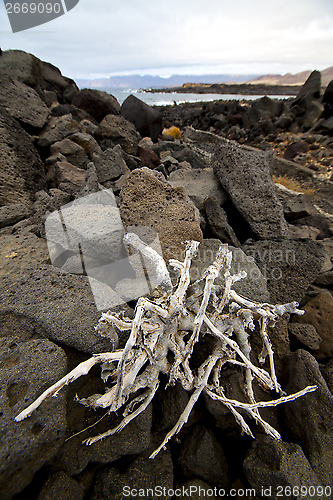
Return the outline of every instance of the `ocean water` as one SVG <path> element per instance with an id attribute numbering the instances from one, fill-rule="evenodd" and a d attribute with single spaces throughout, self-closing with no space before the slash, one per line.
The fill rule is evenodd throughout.
<path id="1" fill-rule="evenodd" d="M 165 105 L 179 104 L 187 102 L 193 103 L 196 102 L 209 102 L 217 100 L 254 100 L 263 97 L 262 95 L 251 95 L 229 94 L 208 94 L 186 93 L 175 93 L 177 92 L 165 93 L 161 92 L 155 93 L 146 92 L 140 89 L 130 89 L 108 88 L 101 88 L 98 90 L 103 90 L 113 95 L 121 105 L 130 94 L 134 95 L 151 106 L 158 105 L 160 106 Z M 268 96 L 274 99 L 286 99 L 293 96 L 270 95 L 272 96 Z"/>

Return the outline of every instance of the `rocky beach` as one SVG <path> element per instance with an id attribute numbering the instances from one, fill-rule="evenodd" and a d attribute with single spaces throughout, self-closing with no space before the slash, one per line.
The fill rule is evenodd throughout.
<path id="1" fill-rule="evenodd" d="M 314 70 L 293 99 L 274 100 L 266 96 L 252 101 L 219 101 L 152 108 L 132 95 L 120 105 L 112 95 L 102 91 L 80 88 L 57 68 L 24 51 L 12 50 L 0 53 L 0 377 L 0 499 L 91 500 L 135 498 L 124 493 L 124 485 L 133 490 L 162 488 L 162 499 L 185 498 L 184 489 L 199 488 L 211 498 L 222 498 L 218 490 L 237 492 L 233 498 L 333 498 L 333 80 L 323 90 L 320 73 Z M 255 439 L 244 434 L 228 407 L 202 393 L 182 429 L 153 460 L 148 458 L 179 419 L 192 394 L 179 383 L 170 386 L 162 373 L 155 397 L 145 410 L 118 433 L 87 447 L 82 440 L 104 432 L 121 422 L 122 410 L 107 415 L 101 408 L 94 410 L 74 400 L 106 392 L 98 366 L 43 403 L 29 418 L 17 423 L 14 418 L 64 375 L 91 356 L 124 347 L 130 334 L 114 330 L 112 340 L 95 328 L 102 314 L 91 285 L 105 278 L 105 265 L 110 261 L 115 264 L 108 282 L 120 300 L 113 310 L 133 320 L 137 301 L 117 265 L 124 258 L 123 233 L 139 226 L 151 228 L 157 235 L 164 260 L 184 259 L 185 241 L 200 241 L 198 255 L 192 260 L 191 281 L 196 295 L 195 283 L 212 264 L 221 244 L 228 244 L 233 256 L 233 272 L 247 271 L 247 277 L 234 284 L 238 294 L 260 305 L 298 302 L 305 314 L 285 313 L 269 333 L 274 353 L 277 377 L 285 394 L 297 393 L 309 385 L 318 389 L 294 401 L 261 410 L 264 418 L 281 436 L 280 440 L 270 437 L 256 421 L 243 414 Z M 76 214 L 77 233 L 86 239 L 49 245 L 47 221 L 51 214 L 65 214 L 65 206 L 81 206 L 82 200 L 99 200 L 110 195 L 109 204 L 88 201 Z M 244 365 L 235 359 L 220 370 L 219 379 L 226 398 L 245 402 Z M 190 368 L 195 371 L 212 345 L 203 328 Z M 260 347 L 258 329 L 250 333 L 253 349 L 248 358 L 258 362 Z M 278 398 L 255 381 L 254 390 L 258 402 Z M 115 220 L 111 246 L 105 236 L 110 218 Z M 154 302 L 157 292 L 150 289 L 146 294 Z"/>

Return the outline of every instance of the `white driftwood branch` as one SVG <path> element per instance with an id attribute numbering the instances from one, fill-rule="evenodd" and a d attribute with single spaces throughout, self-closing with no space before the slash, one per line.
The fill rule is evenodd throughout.
<path id="1" fill-rule="evenodd" d="M 47 390 L 33 403 L 14 419 L 18 422 L 31 415 L 47 397 L 56 395 L 63 387 L 89 372 L 94 365 L 100 364 L 102 368 L 102 378 L 106 381 L 111 374 L 115 380 L 114 385 L 103 395 L 94 395 L 79 401 L 83 404 L 95 408 L 106 408 L 109 413 L 123 408 L 123 420 L 113 429 L 84 441 L 87 446 L 119 432 L 149 406 L 159 386 L 159 374 L 167 374 L 169 378 L 168 385 L 174 385 L 177 381 L 187 391 L 192 392 L 189 401 L 177 422 L 151 457 L 155 457 L 174 435 L 178 433 L 187 421 L 195 403 L 203 392 L 229 409 L 244 433 L 254 437 L 245 416 L 249 417 L 262 427 L 266 433 L 276 439 L 280 439 L 279 433 L 263 419 L 259 412 L 261 408 L 273 407 L 296 399 L 316 390 L 316 386 L 309 386 L 294 394 L 285 396 L 277 380 L 274 362 L 274 354 L 268 333 L 268 326 L 273 326 L 279 317 L 286 313 L 303 314 L 296 302 L 280 305 L 258 303 L 241 296 L 232 289 L 233 284 L 247 276 L 244 271 L 231 275 L 232 254 L 226 244 L 221 246 L 214 262 L 190 289 L 190 268 L 192 260 L 196 254 L 199 242 L 187 242 L 184 261 L 172 260 L 168 263 L 179 271 L 179 280 L 173 290 L 166 265 L 159 254 L 140 240 L 137 235 L 130 233 L 124 236 L 124 242 L 130 245 L 153 263 L 160 286 L 160 297 L 154 301 L 144 298 L 138 299 L 134 319 L 124 318 L 120 313 L 104 312 L 96 329 L 101 335 L 109 336 L 111 344 L 116 330 L 130 332 L 124 349 L 94 356 L 81 364 Z M 247 401 L 239 401 L 226 397 L 221 380 L 221 369 L 227 363 L 244 373 L 244 396 Z M 194 347 L 204 333 L 211 335 L 214 340 L 211 352 L 201 366 L 192 368 L 190 362 Z M 253 384 L 256 379 L 265 390 L 272 390 L 281 396 L 277 399 L 260 402 L 255 401 Z M 263 366 L 267 358 L 268 369 L 256 365 L 251 356 L 251 337 L 258 335 L 263 345 L 259 361 Z M 224 285 L 217 287 L 213 283 L 219 274 L 224 278 Z M 173 357 L 167 356 L 171 350 Z M 117 368 L 113 363 L 118 361 Z"/>

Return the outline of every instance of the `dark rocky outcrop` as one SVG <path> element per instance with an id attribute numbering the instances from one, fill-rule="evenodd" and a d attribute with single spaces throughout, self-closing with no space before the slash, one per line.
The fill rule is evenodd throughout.
<path id="1" fill-rule="evenodd" d="M 118 102 L 111 94 L 97 90 L 89 89 L 83 89 L 76 93 L 72 100 L 72 105 L 73 105 L 87 112 L 91 116 L 98 122 L 101 122 L 106 116 L 111 114 L 116 115 L 120 115 L 120 106 Z"/>
<path id="2" fill-rule="evenodd" d="M 0 363 L 1 391 L 0 395 L 1 417 L 1 435 L 0 454 L 1 458 L 0 477 L 0 494 L 2 499 L 10 499 L 30 483 L 35 472 L 41 468 L 56 452 L 63 442 L 66 427 L 65 394 L 61 394 L 57 399 L 49 402 L 35 415 L 19 424 L 14 421 L 15 416 L 39 396 L 46 386 L 53 384 L 65 374 L 66 366 L 66 357 L 63 350 L 47 340 L 31 340 L 23 343 L 16 337 L 0 338 Z"/>
<path id="3" fill-rule="evenodd" d="M 266 497 L 270 487 L 332 486 L 332 376 L 333 198 L 332 85 L 321 98 L 316 71 L 294 99 L 276 100 L 266 96 L 252 101 L 221 101 L 180 105 L 154 109 L 132 96 L 121 107 L 111 95 L 95 90 L 79 90 L 72 80 L 63 76 L 58 68 L 22 51 L 4 51 L 0 58 L 0 340 L 0 418 L 1 433 L 0 498 L 73 499 L 123 499 L 123 488 L 196 487 L 213 499 L 214 487 L 256 488 L 257 495 Z M 191 290 L 198 298 L 205 281 L 197 281 L 214 261 L 221 242 L 227 242 L 233 255 L 231 274 L 246 270 L 247 276 L 232 285 L 239 295 L 261 303 L 301 302 L 305 316 L 284 315 L 276 325 L 269 327 L 278 379 L 288 395 L 316 383 L 318 390 L 286 405 L 260 409 L 260 415 L 282 435 L 283 441 L 274 441 L 240 409 L 256 439 L 241 437 L 241 430 L 229 408 L 203 394 L 197 402 L 183 428 L 153 460 L 148 458 L 175 424 L 192 395 L 178 384 L 166 387 L 167 379 L 163 374 L 151 405 L 120 432 L 87 447 L 81 440 L 117 427 L 122 415 L 95 410 L 73 401 L 106 391 L 97 367 L 62 390 L 57 399 L 50 398 L 29 418 L 18 424 L 12 418 L 61 376 L 95 353 L 125 346 L 130 332 L 111 330 L 106 338 L 95 331 L 101 310 L 114 309 L 134 318 L 133 278 L 140 265 L 135 253 L 130 260 L 122 239 L 126 228 L 136 225 L 148 227 L 143 234 L 165 258 L 182 258 L 186 239 L 202 242 L 190 270 Z M 246 402 L 243 365 L 224 363 L 219 375 L 225 396 Z M 212 349 L 212 338 L 202 330 L 189 365 L 195 371 Z M 263 347 L 258 330 L 251 331 L 252 359 L 255 363 Z M 265 392 L 256 380 L 252 381 L 256 401 L 266 401 L 278 395 Z M 160 134 L 164 126 L 180 128 L 177 138 Z M 135 279 L 136 297 L 147 294 L 147 286 Z M 221 275 L 213 283 L 218 287 L 225 284 Z M 212 299 L 208 306 L 212 311 L 216 304 Z M 199 493 L 191 490 L 193 500 Z"/>
<path id="4" fill-rule="evenodd" d="M 32 199 L 32 194 L 44 188 L 46 184 L 44 171 L 42 162 L 30 136 L 25 132 L 19 124 L 3 107 L 0 111 L 0 161 L 1 165 L 0 176 L 0 205 L 6 205 L 18 202 L 28 204 Z"/>
<path id="5" fill-rule="evenodd" d="M 260 239 L 282 239 L 288 236 L 287 224 L 284 219 L 282 207 L 276 196 L 271 176 L 272 166 L 272 157 L 267 153 L 243 146 L 240 146 L 234 142 L 218 137 L 210 137 L 211 134 L 189 131 L 187 136 L 188 140 L 198 140 L 198 147 L 211 154 L 211 164 L 224 189 L 229 195 L 235 207 L 248 224 L 256 237 Z"/>
<path id="6" fill-rule="evenodd" d="M 132 171 L 121 192 L 121 198 L 120 213 L 125 226 L 152 226 L 159 236 L 164 257 L 167 261 L 176 256 L 181 257 L 184 250 L 184 241 L 192 240 L 202 241 L 202 234 L 199 223 L 198 213 L 193 203 L 185 194 L 183 188 L 174 188 L 146 167 Z"/>
<path id="7" fill-rule="evenodd" d="M 28 86 L 18 81 L 15 81 L 8 77 L 1 75 L 0 78 L 0 105 L 6 109 L 12 117 L 17 118 L 23 125 L 31 127 L 33 129 L 41 129 L 46 122 L 49 114 L 49 110 L 37 93 L 37 92 Z"/>
<path id="8" fill-rule="evenodd" d="M 95 132 L 95 137 L 103 150 L 113 147 L 118 144 L 129 154 L 136 155 L 140 136 L 133 124 L 121 116 L 107 115 L 102 121 Z"/>
<path id="9" fill-rule="evenodd" d="M 260 436 L 254 442 L 244 463 L 244 468 L 245 474 L 250 484 L 258 492 L 266 492 L 265 496 L 277 496 L 284 491 L 300 491 L 302 486 L 306 484 L 310 484 L 315 488 L 322 485 L 320 481 L 313 470 L 301 447 L 299 445 L 292 443 L 279 442 L 267 436 Z M 305 495 L 304 498 L 310 499 L 312 495 Z"/>
<path id="10" fill-rule="evenodd" d="M 302 446 L 304 452 L 321 483 L 332 487 L 333 483 L 333 472 L 331 467 L 333 450 L 333 426 L 331 417 L 333 409 L 333 395 L 329 390 L 320 372 L 318 364 L 314 357 L 310 353 L 300 350 L 291 354 L 289 358 L 288 368 L 289 380 L 286 387 L 288 393 L 295 392 L 308 385 L 317 385 L 318 387 L 314 393 L 308 395 L 303 399 L 288 404 L 284 407 L 285 421 L 289 429 L 292 433 L 293 439 Z"/>
<path id="11" fill-rule="evenodd" d="M 143 137 L 150 136 L 155 143 L 162 131 L 162 115 L 151 107 L 133 95 L 129 95 L 123 103 L 121 107 L 121 113 L 124 118 L 133 123 L 138 131 Z"/>

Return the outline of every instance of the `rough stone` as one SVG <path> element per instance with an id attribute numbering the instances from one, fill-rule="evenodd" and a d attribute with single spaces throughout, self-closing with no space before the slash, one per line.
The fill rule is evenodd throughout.
<path id="1" fill-rule="evenodd" d="M 99 182 L 103 183 L 109 181 L 114 180 L 118 178 L 122 175 L 126 173 L 127 167 L 122 155 L 122 149 L 119 145 L 112 148 L 106 149 L 102 154 L 97 157 L 94 161 L 95 166 Z"/>
<path id="2" fill-rule="evenodd" d="M 291 339 L 294 339 L 297 343 L 301 343 L 305 347 L 315 351 L 319 349 L 321 341 L 321 337 L 318 334 L 316 329 L 313 325 L 309 324 L 302 324 L 292 323 L 288 325 L 288 329 Z"/>
<path id="3" fill-rule="evenodd" d="M 163 255 L 167 262 L 170 258 L 181 258 L 185 247 L 184 242 L 188 240 L 202 241 L 202 235 L 199 221 L 198 212 L 192 201 L 186 195 L 182 187 L 176 189 L 148 168 L 144 167 L 131 172 L 121 192 L 120 214 L 125 226 L 144 226 L 153 227 L 158 234 L 163 252 Z"/>
<path id="4" fill-rule="evenodd" d="M 319 242 L 308 240 L 286 240 L 281 242 L 268 241 L 264 241 L 243 245 L 242 248 L 245 253 L 252 256 L 263 274 L 267 279 L 267 284 L 271 297 L 272 303 L 284 303 L 294 301 L 300 302 L 309 286 L 313 282 L 320 271 L 324 258 L 324 252 L 322 246 Z"/>
<path id="5" fill-rule="evenodd" d="M 151 148 L 147 148 L 140 146 L 138 148 L 138 156 L 140 159 L 140 166 L 144 167 L 145 166 L 149 168 L 154 169 L 158 167 L 160 165 L 161 161 L 159 157 L 157 155 Z"/>
<path id="6" fill-rule="evenodd" d="M 308 152 L 310 148 L 308 144 L 304 141 L 297 141 L 287 147 L 284 153 L 284 158 L 289 161 L 293 160 L 298 154 L 302 153 L 306 153 Z"/>
<path id="7" fill-rule="evenodd" d="M 229 246 L 229 250 L 231 250 L 233 255 L 232 265 L 230 270 L 231 274 L 236 274 L 243 270 L 247 271 L 247 277 L 237 282 L 233 286 L 234 290 L 241 295 L 255 301 L 264 302 L 269 302 L 270 296 L 267 287 L 267 280 L 262 274 L 253 257 L 247 255 L 239 248 Z M 221 241 L 217 239 L 204 239 L 199 247 L 197 255 L 192 261 L 191 270 L 191 280 L 195 281 L 201 277 L 208 266 L 212 264 L 216 257 Z M 223 284 L 225 280 L 218 276 L 215 281 L 216 284 Z"/>
<path id="8" fill-rule="evenodd" d="M 252 105 L 253 108 L 259 111 L 262 119 L 273 118 L 279 115 L 281 111 L 281 104 L 279 101 L 275 100 L 272 99 L 267 96 L 265 96 L 253 102 Z"/>
<path id="9" fill-rule="evenodd" d="M 53 144 L 50 149 L 50 154 L 53 155 L 61 154 L 65 156 L 68 162 L 77 167 L 82 169 L 86 169 L 89 161 L 89 158 L 85 151 L 85 149 L 81 146 L 68 138 L 67 138 L 62 141 L 57 142 Z"/>
<path id="10" fill-rule="evenodd" d="M 317 99 L 320 97 L 321 85 L 321 73 L 315 69 L 310 75 L 306 81 L 301 88 L 301 89 L 293 103 L 294 104 L 298 103 L 302 98 L 308 97 L 312 100 L 313 99 Z"/>
<path id="11" fill-rule="evenodd" d="M 180 500 L 188 500 L 188 492 L 191 491 L 191 500 L 202 500 L 203 497 L 208 497 L 212 500 L 217 500 L 222 497 L 214 496 L 214 491 L 210 485 L 199 479 L 193 479 L 179 486 L 181 490 L 181 494 L 185 489 L 185 496 L 182 494 L 176 497 Z"/>
<path id="12" fill-rule="evenodd" d="M 316 351 L 320 348 L 321 338 L 318 334 L 317 331 L 313 325 L 308 324 L 304 323 L 305 324 L 289 323 L 288 328 L 289 334 L 291 338 L 298 343 L 302 343 L 303 347 L 313 350 L 311 351 Z"/>
<path id="13" fill-rule="evenodd" d="M 15 203 L 24 203 L 28 204 L 32 198 L 34 193 L 45 187 L 45 177 L 43 165 L 31 138 L 23 129 L 15 119 L 11 117 L 7 111 L 2 108 L 0 112 L 0 162 L 1 166 L 0 175 L 0 205 L 7 205 Z"/>
<path id="14" fill-rule="evenodd" d="M 67 114 L 59 117 L 51 117 L 47 124 L 44 128 L 40 134 L 38 139 L 37 144 L 39 148 L 48 148 L 56 142 L 61 141 L 72 134 L 79 131 L 79 127 L 78 123 L 74 120 L 71 114 Z"/>
<path id="15" fill-rule="evenodd" d="M 65 474 L 65 473 L 61 471 L 56 473 L 55 473 L 49 477 L 39 493 L 36 500 L 83 500 L 84 489 L 82 485 L 74 479 Z"/>
<path id="16" fill-rule="evenodd" d="M 221 242 L 229 244 L 237 247 L 241 246 L 232 228 L 228 222 L 227 216 L 223 208 L 218 205 L 214 198 L 210 197 L 204 201 L 204 207 L 206 214 L 209 227 L 214 237 L 216 237 L 221 240 Z"/>
<path id="17" fill-rule="evenodd" d="M 101 122 L 105 116 L 110 114 L 115 115 L 120 115 L 120 106 L 116 98 L 109 93 L 94 89 L 83 89 L 76 93 L 72 101 L 73 105 L 89 113 L 97 122 Z"/>
<path id="18" fill-rule="evenodd" d="M 230 473 L 226 458 L 223 450 L 217 439 L 214 435 L 212 431 L 201 425 L 195 425 L 190 430 L 187 436 L 182 441 L 182 445 L 179 460 L 184 476 L 188 478 L 195 476 L 215 486 L 222 488 L 226 488 L 230 483 Z"/>
<path id="19" fill-rule="evenodd" d="M 70 402 L 67 409 L 67 435 L 72 438 L 63 444 L 57 455 L 56 460 L 59 467 L 71 476 L 76 475 L 83 471 L 89 463 L 96 463 L 107 464 L 115 461 L 124 456 L 139 454 L 148 449 L 151 443 L 152 409 L 151 405 L 120 432 L 114 435 L 99 441 L 90 446 L 86 446 L 82 441 L 84 436 L 80 431 L 93 424 L 93 428 L 89 430 L 89 434 L 85 433 L 86 437 L 94 436 L 105 432 L 119 425 L 121 418 L 112 413 L 95 426 L 97 420 L 106 414 L 107 409 L 94 411 L 77 403 L 74 399 L 76 392 L 91 395 L 94 391 L 88 393 L 92 388 L 90 381 L 81 379 L 81 383 L 75 389 L 70 386 Z M 100 395 L 105 387 L 100 378 L 97 390 Z M 77 433 L 81 433 L 77 436 L 73 436 Z"/>
<path id="20" fill-rule="evenodd" d="M 301 491 L 301 486 L 314 487 L 320 486 L 321 484 L 311 467 L 308 460 L 304 454 L 302 448 L 297 444 L 280 441 L 275 440 L 268 436 L 258 436 L 254 441 L 250 450 L 243 464 L 245 474 L 247 479 L 253 488 L 258 492 L 263 490 L 272 492 L 273 498 L 277 495 L 280 489 L 283 491 L 290 491 L 283 488 L 289 488 Z M 311 494 L 306 494 L 303 498 L 311 499 Z M 287 496 L 290 498 L 297 498 L 296 495 Z"/>
<path id="21" fill-rule="evenodd" d="M 312 101 L 308 106 L 304 116 L 303 119 L 303 130 L 307 130 L 313 127 L 317 122 L 321 116 L 324 110 L 324 107 L 320 102 L 316 101 Z"/>
<path id="22" fill-rule="evenodd" d="M 45 81 L 46 87 L 50 90 L 55 91 L 59 98 L 63 98 L 67 101 L 79 90 L 74 81 L 71 79 L 63 76 L 60 70 L 55 66 L 47 62 L 42 62 L 43 66 L 43 77 Z"/>
<path id="23" fill-rule="evenodd" d="M 54 167 L 55 169 L 55 177 L 60 189 L 65 192 L 70 193 L 74 193 L 79 192 L 83 184 L 86 175 L 86 171 L 73 165 L 67 161 L 57 162 Z"/>
<path id="24" fill-rule="evenodd" d="M 103 187 L 99 182 L 97 175 L 96 169 L 94 163 L 90 162 L 88 165 L 85 179 L 81 189 L 79 193 L 76 194 L 76 199 L 88 196 L 88 195 L 97 193 L 103 189 Z"/>
<path id="25" fill-rule="evenodd" d="M 100 124 L 95 133 L 96 138 L 103 150 L 114 147 L 115 145 L 120 144 L 125 151 L 129 154 L 136 155 L 138 144 L 140 137 L 133 124 L 121 116 L 107 115 Z"/>
<path id="26" fill-rule="evenodd" d="M 51 108 L 51 116 L 55 117 L 59 117 L 64 115 L 71 114 L 74 120 L 78 122 L 80 124 L 82 120 L 87 119 L 91 119 L 90 115 L 84 111 L 70 104 L 59 104 Z"/>
<path id="27" fill-rule="evenodd" d="M 322 103 L 323 101 L 324 107 L 324 116 L 325 118 L 329 118 L 333 113 L 333 80 L 331 80 L 331 81 L 328 85 L 323 96 Z"/>
<path id="28" fill-rule="evenodd" d="M 18 222 L 29 217 L 30 213 L 30 207 L 25 204 L 14 204 L 0 207 L 0 228 L 16 224 Z"/>
<path id="29" fill-rule="evenodd" d="M 277 187 L 277 194 L 283 206 L 284 216 L 288 222 L 303 218 L 309 216 L 311 212 L 310 203 L 306 196 L 302 194 L 293 194 Z"/>
<path id="30" fill-rule="evenodd" d="M 99 155 L 103 152 L 97 142 L 90 134 L 81 132 L 76 132 L 69 137 L 69 139 L 84 149 L 88 157 L 92 160 L 94 159 L 95 155 Z"/>
<path id="31" fill-rule="evenodd" d="M 0 496 L 4 499 L 9 499 L 24 489 L 31 481 L 35 472 L 41 468 L 45 462 L 55 455 L 63 440 L 66 426 L 65 400 L 64 393 L 58 396 L 56 400 L 51 398 L 30 417 L 21 422 L 15 422 L 14 418 L 38 397 L 44 391 L 45 387 L 53 384 L 65 374 L 66 366 L 66 357 L 62 349 L 47 340 L 33 340 L 22 343 L 15 337 L 0 338 L 0 374 L 1 380 L 0 403 L 1 409 L 0 480 Z"/>
<path id="32" fill-rule="evenodd" d="M 0 71 L 1 75 L 5 75 L 15 80 L 17 80 L 33 88 L 44 88 L 44 76 L 43 63 L 38 58 L 31 54 L 20 50 L 9 50 L 3 52 L 0 59 Z"/>
<path id="33" fill-rule="evenodd" d="M 190 396 L 188 391 L 186 391 L 178 382 L 173 386 L 169 386 L 163 391 L 157 391 L 157 392 L 154 398 L 154 419 L 157 423 L 156 427 L 159 432 L 168 431 L 176 425 L 180 415 L 184 410 L 188 402 Z"/>
<path id="34" fill-rule="evenodd" d="M 323 485 L 333 486 L 333 471 L 331 466 L 333 459 L 333 424 L 332 420 L 333 402 L 333 396 L 329 390 L 325 381 L 320 372 L 318 364 L 314 357 L 306 351 L 299 350 L 289 356 L 288 370 L 289 380 L 285 389 L 288 394 L 299 391 L 309 385 L 317 385 L 318 387 L 316 391 L 285 405 L 283 409 L 285 416 L 284 420 L 295 441 L 300 444 L 314 471 Z"/>
<path id="35" fill-rule="evenodd" d="M 157 111 L 150 106 L 131 94 L 126 98 L 121 107 L 121 113 L 124 118 L 129 121 L 132 122 L 142 137 L 146 136 L 151 137 L 154 142 L 156 142 L 163 129 L 162 122 L 162 114 Z"/>
<path id="36" fill-rule="evenodd" d="M 97 311 L 87 278 L 63 274 L 50 266 L 40 265 L 34 269 L 25 269 L 20 276 L 3 276 L 1 286 L 0 315 L 9 314 L 13 317 L 20 316 L 31 320 L 40 336 L 43 336 L 58 343 L 69 346 L 87 353 L 105 352 L 110 350 L 110 342 L 99 335 L 94 329 L 100 317 L 100 313 Z"/>
<path id="37" fill-rule="evenodd" d="M 49 114 L 49 110 L 35 90 L 24 84 L 1 75 L 0 78 L 0 104 L 8 111 L 10 115 L 17 119 L 22 123 L 36 129 L 41 129 L 46 122 Z"/>
<path id="38" fill-rule="evenodd" d="M 310 300 L 303 308 L 305 310 L 305 314 L 294 319 L 295 324 L 309 324 L 313 326 L 322 340 L 319 348 L 314 355 L 315 355 L 316 359 L 322 360 L 333 356 L 333 296 L 327 291 L 320 294 Z"/>
<path id="39" fill-rule="evenodd" d="M 199 210 L 203 210 L 203 205 L 206 198 L 211 197 L 215 200 L 218 205 L 222 205 L 226 199 L 226 194 L 224 193 L 216 176 L 211 168 L 207 168 L 202 170 L 194 169 L 179 169 L 172 172 L 169 177 L 168 180 L 173 187 L 183 186 L 186 194 L 191 198 Z"/>
<path id="40" fill-rule="evenodd" d="M 157 496 L 163 500 L 170 500 L 171 497 L 163 492 L 163 487 L 167 491 L 173 490 L 173 468 L 171 455 L 169 451 L 163 451 L 154 460 L 150 460 L 145 456 L 140 456 L 134 460 L 127 470 L 123 473 L 112 467 L 108 467 L 103 470 L 97 476 L 92 495 L 90 500 L 123 500 L 127 495 L 126 489 L 124 495 L 124 486 L 127 486 L 128 490 L 146 491 L 150 489 L 154 490 L 157 486 L 161 488 L 161 493 Z"/>
<path id="41" fill-rule="evenodd" d="M 320 365 L 320 368 L 323 376 L 331 393 L 333 394 L 333 359 L 331 359 L 328 363 L 324 365 Z"/>
<path id="42" fill-rule="evenodd" d="M 264 239 L 280 240 L 288 237 L 288 228 L 283 216 L 283 209 L 276 195 L 272 179 L 272 166 L 273 158 L 270 153 L 254 149 L 206 132 L 191 131 L 186 134 L 187 139 L 196 140 L 199 148 L 210 155 L 210 162 L 225 191 L 229 194 L 234 206 L 246 221 L 257 238 Z"/>
<path id="43" fill-rule="evenodd" d="M 190 164 L 192 168 L 197 169 L 203 169 L 208 168 L 207 156 L 201 154 L 194 150 L 194 144 L 188 142 L 187 144 L 175 142 L 171 143 L 168 141 L 160 141 L 154 145 L 153 149 L 155 153 L 160 155 L 162 151 L 170 151 L 172 156 L 180 163 L 185 161 Z"/>

